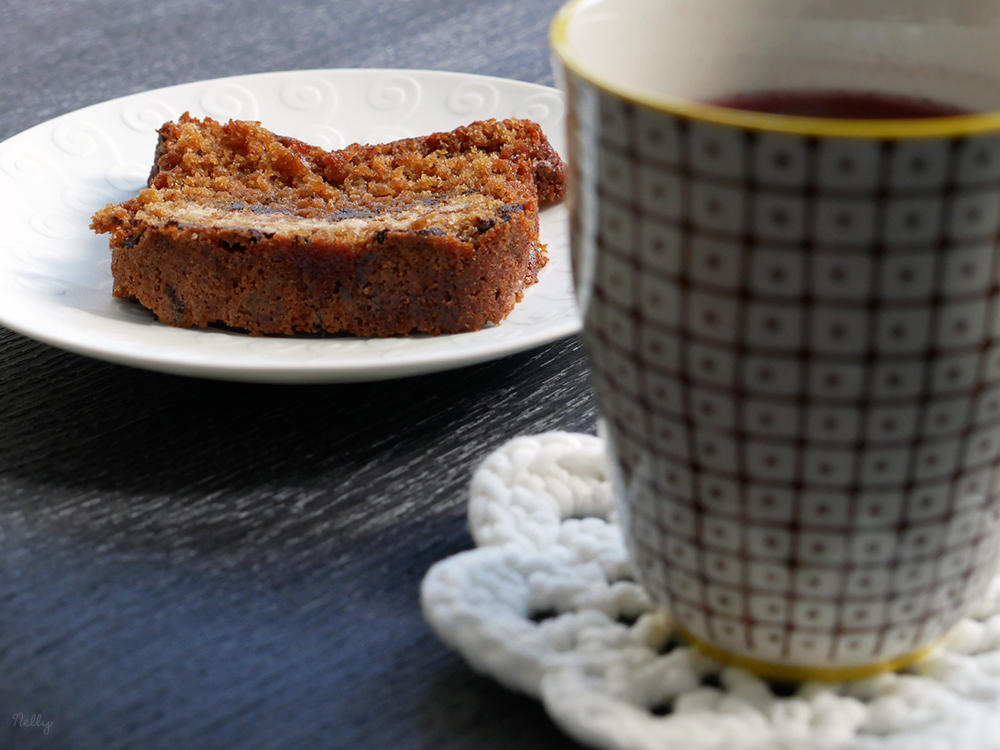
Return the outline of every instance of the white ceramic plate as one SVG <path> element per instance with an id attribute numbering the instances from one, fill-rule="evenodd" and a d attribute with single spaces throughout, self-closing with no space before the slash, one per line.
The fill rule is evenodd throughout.
<path id="1" fill-rule="evenodd" d="M 103 205 L 133 196 L 144 184 L 151 165 L 158 126 L 188 110 L 195 116 L 260 120 L 268 129 L 331 149 L 355 142 L 379 142 L 453 128 L 481 118 L 528 117 L 541 125 L 557 150 L 564 153 L 564 100 L 560 91 L 524 82 L 445 72 L 359 69 L 286 72 L 250 75 L 186 84 L 143 93 L 92 106 L 39 125 L 0 144 L 0 324 L 41 341 L 88 356 L 159 371 L 221 379 L 276 382 L 340 382 L 396 378 L 474 364 L 532 348 L 578 332 L 580 323 L 572 292 L 566 208 L 560 205 L 542 211 L 541 232 L 551 260 L 504 323 L 475 332 L 436 337 L 414 336 L 385 339 L 257 337 L 215 329 L 180 329 L 161 324 L 137 304 L 113 299 L 107 238 L 89 230 L 90 216 Z"/>

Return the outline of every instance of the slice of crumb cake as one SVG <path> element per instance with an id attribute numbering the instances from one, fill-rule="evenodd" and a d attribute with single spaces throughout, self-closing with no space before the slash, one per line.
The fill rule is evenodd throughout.
<path id="1" fill-rule="evenodd" d="M 115 297 L 137 300 L 165 323 L 185 327 L 221 324 L 259 335 L 304 332 L 346 332 L 361 336 L 389 336 L 420 332 L 436 334 L 475 330 L 506 317 L 547 260 L 538 237 L 538 206 L 563 197 L 565 166 L 535 123 L 520 120 L 482 121 L 451 131 L 379 145 L 357 145 L 331 152 L 269 132 L 256 122 L 199 120 L 187 115 L 162 127 L 148 186 L 136 197 L 95 213 L 92 229 L 110 235 Z"/>

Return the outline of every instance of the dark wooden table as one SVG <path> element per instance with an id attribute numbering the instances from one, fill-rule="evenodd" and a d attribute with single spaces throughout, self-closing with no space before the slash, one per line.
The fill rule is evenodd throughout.
<path id="1" fill-rule="evenodd" d="M 431 564 L 472 545 L 465 523 L 466 485 L 476 463 L 510 437 L 553 429 L 594 431 L 595 410 L 580 342 L 577 337 L 491 363 L 424 377 L 368 384 L 291 386 L 228 383 L 172 376 L 89 360 L 0 329 L 0 748 L 207 748 L 571 748 L 534 701 L 499 688 L 445 648 L 420 617 L 418 584 Z M 65 112 L 114 97 L 186 81 L 274 70 L 351 67 L 428 68 L 494 75 L 552 84 L 545 32 L 559 0 L 284 0 L 182 0 L 167 3 L 109 0 L 5 0 L 0 9 L 0 140 Z"/>

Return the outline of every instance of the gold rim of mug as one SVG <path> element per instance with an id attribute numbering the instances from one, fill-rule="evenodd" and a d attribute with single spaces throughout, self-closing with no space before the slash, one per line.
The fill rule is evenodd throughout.
<path id="1" fill-rule="evenodd" d="M 860 680 L 880 674 L 902 670 L 921 660 L 940 644 L 940 640 L 904 655 L 875 663 L 840 667 L 802 667 L 779 664 L 737 655 L 714 646 L 703 641 L 680 628 L 676 628 L 676 633 L 698 651 L 713 659 L 745 670 L 765 679 L 793 682 L 817 681 L 822 682 L 843 682 Z"/>
<path id="2" fill-rule="evenodd" d="M 715 106 L 695 101 L 655 96 L 632 90 L 588 69 L 586 62 L 572 49 L 568 37 L 568 25 L 580 6 L 594 0 L 569 0 L 558 11 L 549 29 L 549 45 L 564 67 L 604 92 L 648 108 L 675 115 L 716 124 L 750 129 L 822 137 L 904 139 L 908 138 L 951 137 L 1000 131 L 1000 112 L 914 119 L 866 120 L 819 118 L 760 113 Z"/>

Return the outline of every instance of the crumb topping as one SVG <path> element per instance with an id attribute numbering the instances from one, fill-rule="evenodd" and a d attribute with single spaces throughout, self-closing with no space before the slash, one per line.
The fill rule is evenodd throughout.
<path id="1" fill-rule="evenodd" d="M 254 122 L 234 121 L 224 125 L 210 120 L 199 121 L 187 116 L 161 130 L 161 146 L 149 185 L 133 199 L 95 214 L 93 229 L 126 237 L 138 222 L 208 223 L 218 227 L 245 227 L 302 237 L 310 234 L 354 240 L 382 230 L 438 230 L 463 241 L 472 240 L 487 228 L 498 208 L 538 202 L 532 174 L 519 159 L 500 158 L 499 152 L 464 143 L 466 150 L 451 152 L 447 147 L 403 148 L 394 144 L 372 147 L 354 146 L 342 152 L 324 152 L 297 141 L 277 136 Z"/>

